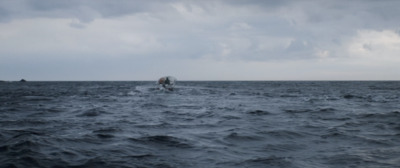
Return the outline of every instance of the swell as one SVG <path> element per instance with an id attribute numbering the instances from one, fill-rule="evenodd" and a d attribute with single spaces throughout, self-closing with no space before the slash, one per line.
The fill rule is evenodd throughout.
<path id="1" fill-rule="evenodd" d="M 229 82 L 182 82 L 174 92 L 161 92 L 153 87 L 153 82 L 52 82 L 17 84 L 0 84 L 0 167 L 396 167 L 399 162 L 400 115 L 398 83 L 358 82 Z"/>

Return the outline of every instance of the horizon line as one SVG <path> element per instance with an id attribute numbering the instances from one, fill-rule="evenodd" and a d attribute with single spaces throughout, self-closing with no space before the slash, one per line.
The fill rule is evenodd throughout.
<path id="1" fill-rule="evenodd" d="M 267 80 L 236 80 L 229 79 L 225 80 L 178 80 L 176 81 L 185 82 L 235 82 L 284 82 L 286 81 L 291 82 L 291 81 L 295 82 L 299 82 L 303 81 L 308 82 L 317 82 L 322 81 L 320 82 L 339 81 L 400 81 L 400 79 L 378 79 L 380 80 L 372 79 L 356 79 L 352 80 L 338 79 L 331 79 L 333 80 L 327 79 L 318 80 L 310 79 L 306 79 L 302 80 L 298 79 L 294 79 L 274 80 L 275 79 Z M 149 82 L 156 81 L 158 80 L 24 80 L 27 82 Z M 0 80 L 0 82 L 19 82 L 23 79 L 19 80 Z"/>

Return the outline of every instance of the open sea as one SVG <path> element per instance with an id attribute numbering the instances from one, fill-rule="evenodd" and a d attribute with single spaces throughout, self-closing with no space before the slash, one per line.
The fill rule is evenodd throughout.
<path id="1" fill-rule="evenodd" d="M 76 168 L 81 167 L 96 168 L 100 167 L 117 168 L 259 168 L 400 168 L 400 81 L 269 81 L 249 82 L 236 81 L 216 82 L 200 82 L 178 81 L 175 91 L 157 90 L 154 81 L 129 82 L 0 82 L 0 168 Z"/>

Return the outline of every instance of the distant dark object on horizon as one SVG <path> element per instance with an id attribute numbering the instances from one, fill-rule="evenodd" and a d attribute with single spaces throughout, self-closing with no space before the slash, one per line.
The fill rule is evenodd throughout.
<path id="1" fill-rule="evenodd" d="M 24 79 L 21 79 L 20 82 L 28 82 Z"/>
<path id="2" fill-rule="evenodd" d="M 171 76 L 164 76 L 166 77 L 161 77 L 157 82 L 157 83 L 159 87 L 159 89 L 163 89 L 161 88 L 166 89 L 172 91 L 174 88 L 176 82 L 176 78 Z"/>

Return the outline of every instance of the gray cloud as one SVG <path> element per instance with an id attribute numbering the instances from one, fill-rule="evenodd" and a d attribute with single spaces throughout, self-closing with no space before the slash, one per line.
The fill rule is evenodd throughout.
<path id="1" fill-rule="evenodd" d="M 70 0 L 66 1 L 60 0 L 19 0 L 15 1 L 4 1 L 0 2 L 0 13 L 3 13 L 0 17 L 2 21 L 10 21 L 15 19 L 32 18 L 36 17 L 55 18 L 76 18 L 83 22 L 90 22 L 97 18 L 104 17 L 117 17 L 136 13 L 141 12 L 148 12 L 152 10 L 154 6 L 156 6 L 161 2 L 167 3 L 168 1 L 153 1 L 149 2 L 136 0 L 124 0 L 116 1 L 100 0 L 96 1 L 88 0 Z"/>
<path id="2" fill-rule="evenodd" d="M 44 67 L 53 68 L 47 64 L 60 65 L 62 60 L 72 65 L 79 61 L 80 68 L 89 67 L 105 66 L 110 62 L 115 62 L 109 66 L 126 65 L 126 62 L 132 62 L 143 71 L 147 68 L 138 62 L 149 64 L 156 62 L 153 68 L 162 67 L 164 62 L 184 69 L 183 63 L 196 65 L 195 61 L 202 61 L 216 66 L 237 66 L 236 62 L 241 62 L 244 67 L 256 62 L 259 66 L 272 62 L 277 64 L 268 66 L 279 68 L 278 64 L 284 65 L 289 62 L 301 62 L 320 63 L 326 65 L 336 65 L 336 69 L 345 69 L 345 62 L 353 61 L 355 65 L 363 61 L 362 66 L 368 66 L 377 61 L 373 54 L 385 53 L 385 60 L 382 65 L 399 61 L 393 56 L 400 54 L 397 46 L 400 28 L 398 22 L 400 15 L 400 1 L 300 1 L 288 0 L 280 1 L 234 0 L 220 1 L 160 0 L 156 1 L 122 0 L 118 1 L 96 0 L 19 0 L 17 1 L 0 1 L 0 58 L 2 63 L 25 64 L 23 60 L 38 59 L 55 61 L 44 61 Z M 71 66 L 64 66 L 65 71 Z M 195 71 L 201 76 L 201 71 Z"/>

